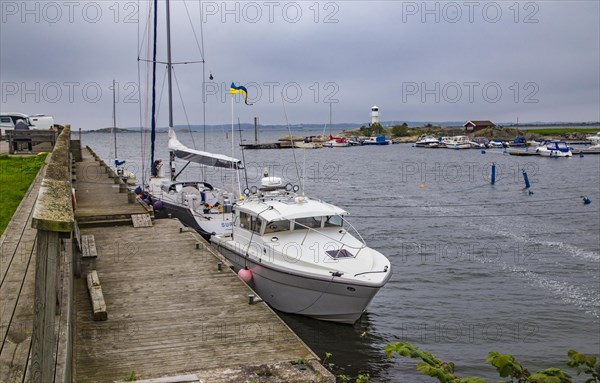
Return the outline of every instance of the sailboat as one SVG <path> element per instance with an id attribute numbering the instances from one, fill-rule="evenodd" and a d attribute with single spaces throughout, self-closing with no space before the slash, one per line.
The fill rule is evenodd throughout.
<path id="1" fill-rule="evenodd" d="M 184 224 L 198 231 L 208 241 L 212 235 L 232 232 L 232 206 L 235 199 L 235 192 L 216 188 L 206 182 L 198 180 L 184 181 L 177 180 L 180 174 L 190 163 L 197 163 L 208 167 L 225 168 L 236 171 L 244 167 L 240 160 L 219 154 L 215 154 L 186 147 L 179 141 L 173 128 L 171 43 L 170 36 L 170 0 L 166 0 L 167 34 L 167 76 L 169 115 L 169 139 L 168 143 L 169 157 L 169 175 L 165 176 L 162 161 L 154 159 L 154 150 L 156 122 L 154 114 L 156 94 L 153 90 L 153 107 L 151 143 L 152 147 L 151 160 L 151 176 L 145 186 L 155 211 L 155 218 L 177 218 Z M 178 174 L 176 170 L 176 159 L 181 159 L 188 162 Z M 155 27 L 153 64 L 156 65 L 156 29 Z M 156 81 L 156 71 L 154 70 L 152 81 Z M 155 1 L 155 13 L 158 8 Z"/>

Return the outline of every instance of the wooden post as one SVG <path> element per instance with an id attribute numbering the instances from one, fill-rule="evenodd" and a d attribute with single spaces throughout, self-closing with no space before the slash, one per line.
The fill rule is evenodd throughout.
<path id="1" fill-rule="evenodd" d="M 36 272 L 34 310 L 34 317 L 32 339 L 31 382 L 44 382 L 53 380 L 54 372 L 54 359 L 52 355 L 56 345 L 55 322 L 56 304 L 56 266 L 59 250 L 59 236 L 58 232 L 39 230 L 37 239 L 36 260 Z"/>
<path id="2" fill-rule="evenodd" d="M 32 382 L 55 382 L 55 369 L 57 364 L 56 351 L 62 348 L 70 355 L 72 344 L 71 337 L 57 339 L 56 326 L 57 303 L 67 303 L 72 299 L 62 299 L 63 289 L 72 284 L 63 282 L 66 277 L 68 282 L 72 277 L 71 267 L 65 267 L 63 271 L 68 275 L 60 275 L 61 237 L 69 236 L 74 228 L 74 216 L 71 191 L 70 149 L 70 127 L 66 126 L 61 133 L 49 158 L 33 213 L 32 226 L 38 231 L 36 249 L 34 315 L 31 352 L 31 363 L 28 371 Z"/>

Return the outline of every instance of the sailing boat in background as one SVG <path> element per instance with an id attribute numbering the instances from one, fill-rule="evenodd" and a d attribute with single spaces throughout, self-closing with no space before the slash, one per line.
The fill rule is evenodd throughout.
<path id="1" fill-rule="evenodd" d="M 168 145 L 170 174 L 166 178 L 162 166 L 162 161 L 154 159 L 155 132 L 156 126 L 155 105 L 156 97 L 155 86 L 156 78 L 157 0 L 154 1 L 154 26 L 153 79 L 151 153 L 151 176 L 145 186 L 155 210 L 155 217 L 159 218 L 176 217 L 184 224 L 195 229 L 208 241 L 213 234 L 232 233 L 232 207 L 236 192 L 216 188 L 206 182 L 197 180 L 189 181 L 177 181 L 178 176 L 191 162 L 211 167 L 230 169 L 234 172 L 244 167 L 240 160 L 230 157 L 189 148 L 184 145 L 179 141 L 173 128 L 172 77 L 171 43 L 170 32 L 170 1 L 166 0 L 167 70 L 169 127 L 169 138 Z M 176 172 L 176 158 L 189 161 L 180 172 Z"/>

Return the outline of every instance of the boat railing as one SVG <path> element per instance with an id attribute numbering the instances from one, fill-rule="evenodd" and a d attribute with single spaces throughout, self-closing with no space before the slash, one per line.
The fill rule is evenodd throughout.
<path id="1" fill-rule="evenodd" d="M 307 231 L 301 243 L 302 246 L 311 230 L 321 236 L 331 240 L 341 245 L 339 249 L 340 250 L 344 249 L 344 247 L 357 250 L 359 251 L 354 255 L 356 256 L 365 248 L 367 247 L 366 243 L 358 231 L 349 222 L 345 220 L 346 224 L 354 231 L 362 244 L 361 246 L 354 246 L 346 244 L 342 240 L 349 231 L 341 227 L 345 231 L 340 239 L 334 238 L 316 229 L 300 223 L 296 222 L 293 224 L 296 226 L 300 226 L 307 229 Z"/>

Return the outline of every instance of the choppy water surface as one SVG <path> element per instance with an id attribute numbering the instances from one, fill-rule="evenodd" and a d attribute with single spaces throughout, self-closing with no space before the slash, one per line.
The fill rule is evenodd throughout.
<path id="1" fill-rule="evenodd" d="M 332 361 L 347 373 L 369 372 L 375 382 L 420 382 L 429 380 L 415 370 L 416 360 L 387 359 L 382 350 L 387 342 L 410 341 L 444 360 L 456 362 L 458 375 L 497 378 L 495 371 L 484 362 L 489 351 L 514 354 L 521 363 L 532 371 L 553 366 L 564 367 L 568 348 L 598 354 L 600 346 L 600 157 L 591 155 L 567 159 L 510 156 L 499 150 L 487 150 L 484 155 L 478 150 L 420 149 L 405 144 L 381 147 L 358 147 L 296 151 L 297 162 L 306 168 L 305 187 L 307 195 L 320 198 L 344 208 L 350 212 L 349 219 L 370 245 L 388 256 L 395 270 L 391 280 L 372 302 L 367 312 L 355 326 L 336 325 L 293 315 L 283 315 L 284 319 L 320 357 L 329 352 L 333 354 Z M 246 150 L 245 155 L 250 183 L 257 184 L 264 168 L 292 183 L 300 183 L 291 150 Z M 119 155 L 140 175 L 140 134 L 121 134 L 118 146 Z M 109 134 L 83 134 L 83 141 L 104 158 L 111 158 L 111 144 Z M 231 146 L 224 131 L 207 133 L 207 150 L 231 155 Z M 158 134 L 157 157 L 167 161 L 166 134 Z M 216 185 L 230 183 L 231 176 L 216 171 L 207 178 Z M 523 168 L 528 172 L 533 194 L 524 191 Z M 261 133 L 264 141 L 275 140 L 287 132 Z M 491 163 L 497 164 L 497 184 L 490 185 Z M 179 135 L 182 142 L 193 147 L 192 138 L 189 133 Z M 203 147 L 202 134 L 194 134 L 194 141 L 199 150 Z M 197 178 L 200 169 L 190 167 L 187 178 Z M 583 205 L 581 198 L 584 194 L 593 200 L 592 205 Z M 295 132 L 299 135 L 316 134 L 312 132 Z"/>

